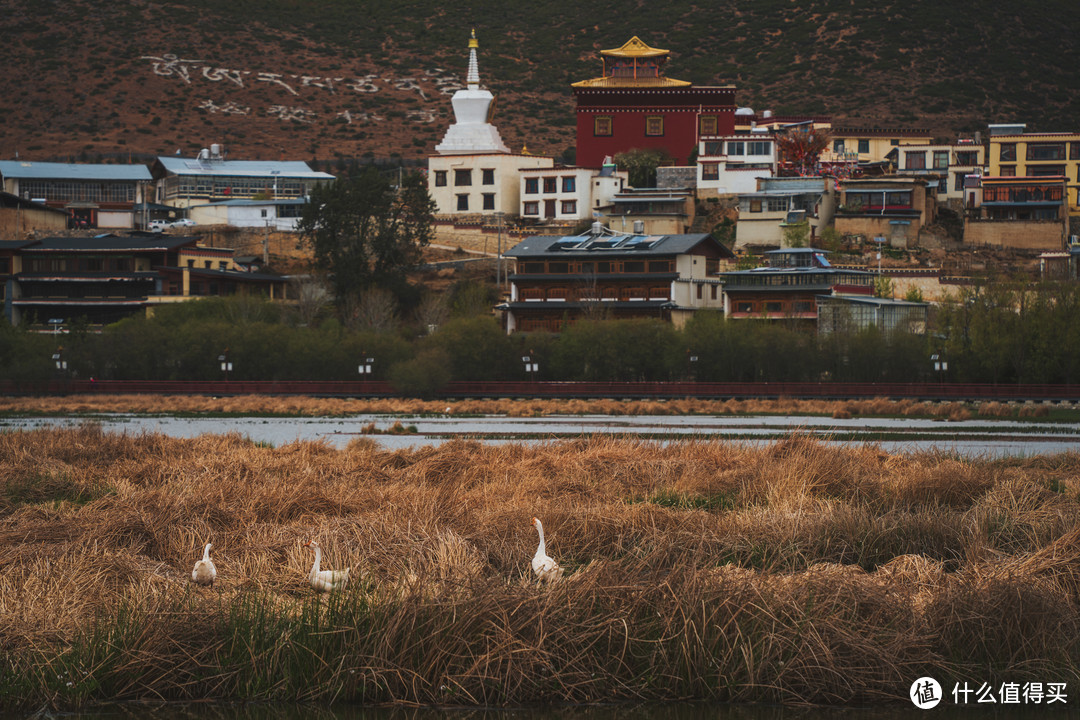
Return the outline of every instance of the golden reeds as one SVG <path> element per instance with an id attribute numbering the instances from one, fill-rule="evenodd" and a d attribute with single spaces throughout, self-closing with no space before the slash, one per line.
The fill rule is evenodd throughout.
<path id="1" fill-rule="evenodd" d="M 363 437 L 342 450 L 310 441 L 265 448 L 235 435 L 175 439 L 155 434 L 110 434 L 91 426 L 0 434 L 0 698 L 5 705 L 65 707 L 112 698 L 229 698 L 468 704 L 693 699 L 867 704 L 903 700 L 913 679 L 930 673 L 940 680 L 1078 682 L 1080 643 L 1080 455 L 1005 461 L 964 461 L 932 454 L 891 456 L 873 447 L 833 447 L 798 434 L 762 447 L 706 441 L 665 443 L 601 436 L 532 445 L 450 441 L 441 446 L 387 452 Z M 345 592 L 318 598 L 305 581 L 312 557 L 301 545 L 317 537 L 330 568 L 352 567 L 355 580 Z M 544 517 L 548 552 L 567 569 L 562 582 L 539 588 L 528 567 L 536 542 L 532 516 Z M 187 577 L 205 542 L 213 542 L 218 579 L 212 590 L 192 586 Z"/>

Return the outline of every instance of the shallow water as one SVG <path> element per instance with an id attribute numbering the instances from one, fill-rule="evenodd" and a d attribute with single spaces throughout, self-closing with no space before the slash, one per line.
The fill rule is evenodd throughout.
<path id="1" fill-rule="evenodd" d="M 359 437 L 369 438 L 388 450 L 439 444 L 455 438 L 472 438 L 488 443 L 513 441 L 528 442 L 602 434 L 653 437 L 664 441 L 714 439 L 760 443 L 787 432 L 799 431 L 842 444 L 870 443 L 888 452 L 903 453 L 934 451 L 969 457 L 992 457 L 1050 455 L 1080 448 L 1080 424 L 999 420 L 949 421 L 913 418 L 864 418 L 838 419 L 816 416 L 708 416 L 700 415 L 642 416 L 593 415 L 530 417 L 483 416 L 472 417 L 359 415 L 344 417 L 315 417 L 277 418 L 255 417 L 215 418 L 102 414 L 93 417 L 107 432 L 159 432 L 176 438 L 236 432 L 252 440 L 277 446 L 297 441 L 323 441 L 340 449 Z M 88 421 L 84 417 L 0 417 L 0 430 L 58 426 L 76 426 Z M 416 430 L 407 434 L 383 434 L 397 422 Z M 365 427 L 373 424 L 378 434 L 364 434 Z"/>

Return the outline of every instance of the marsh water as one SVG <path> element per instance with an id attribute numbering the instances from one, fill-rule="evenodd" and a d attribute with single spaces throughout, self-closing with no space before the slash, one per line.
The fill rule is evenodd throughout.
<path id="1" fill-rule="evenodd" d="M 117 413 L 92 416 L 24 417 L 0 418 L 0 430 L 99 423 L 105 431 L 133 433 L 159 432 L 174 437 L 193 437 L 204 434 L 238 433 L 256 442 L 277 446 L 299 441 L 322 441 L 341 449 L 357 438 L 366 437 L 387 449 L 439 444 L 455 438 L 473 439 L 487 443 L 510 442 L 536 442 L 601 434 L 644 437 L 663 441 L 715 439 L 754 443 L 769 441 L 790 432 L 803 432 L 833 443 L 871 443 L 885 451 L 899 453 L 934 451 L 970 457 L 989 457 L 1051 455 L 1080 448 L 1080 423 L 1002 420 L 973 420 L 951 421 L 922 418 L 864 418 L 840 419 L 818 416 L 725 416 L 691 415 L 641 416 L 572 415 L 530 417 L 429 415 L 416 416 L 360 415 L 341 417 L 206 417 L 151 416 Z"/>

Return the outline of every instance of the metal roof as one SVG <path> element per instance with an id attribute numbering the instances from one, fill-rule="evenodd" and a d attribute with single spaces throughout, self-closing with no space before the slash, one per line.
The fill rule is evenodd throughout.
<path id="1" fill-rule="evenodd" d="M 577 255 L 596 256 L 601 253 L 632 253 L 636 255 L 676 255 L 688 252 L 700 243 L 710 241 L 723 248 L 709 233 L 687 234 L 650 236 L 646 235 L 617 235 L 535 236 L 528 237 L 504 254 L 509 257 L 528 258 Z"/>
<path id="2" fill-rule="evenodd" d="M 166 251 L 194 243 L 200 239 L 198 236 L 167 236 L 160 234 L 135 236 L 118 236 L 110 235 L 91 238 L 63 237 L 51 237 L 42 239 L 35 246 L 25 248 L 24 252 L 68 252 L 73 251 L 92 252 L 115 251 Z"/>
<path id="3" fill-rule="evenodd" d="M 159 156 L 157 160 L 167 172 L 177 175 L 243 176 L 272 178 L 276 177 L 293 179 L 334 180 L 334 176 L 327 173 L 313 170 L 304 161 L 254 161 L 208 160 L 191 159 L 172 156 Z"/>
<path id="4" fill-rule="evenodd" d="M 123 165 L 62 163 L 17 161 L 0 161 L 0 175 L 6 178 L 31 179 L 95 180 L 128 181 L 151 181 L 150 170 L 144 165 Z"/>
<path id="5" fill-rule="evenodd" d="M 264 200 L 244 199 L 235 199 L 190 206 L 193 207 L 241 206 L 293 205 L 302 205 L 307 204 L 307 200 L 303 198 L 282 198 L 280 199 L 268 199 Z"/>

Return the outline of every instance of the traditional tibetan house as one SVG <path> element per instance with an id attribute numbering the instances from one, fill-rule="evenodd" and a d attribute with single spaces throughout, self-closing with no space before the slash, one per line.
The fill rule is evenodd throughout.
<path id="1" fill-rule="evenodd" d="M 591 232 L 576 236 L 535 236 L 526 238 L 506 254 L 517 261 L 516 271 L 510 275 L 511 299 L 505 306 L 507 331 L 558 331 L 566 324 L 581 319 L 652 317 L 665 319 L 681 326 L 695 310 L 707 308 L 719 309 L 722 305 L 718 272 L 721 262 L 732 257 L 732 253 L 709 234 L 648 235 L 614 233 L 596 222 Z"/>
<path id="2" fill-rule="evenodd" d="M 777 249 L 765 253 L 769 260 L 769 266 L 746 270 L 721 273 L 724 293 L 724 310 L 729 319 L 791 319 L 817 322 L 818 297 L 822 295 L 842 295 L 873 296 L 873 274 L 866 271 L 832 267 L 826 258 L 827 251 L 813 248 Z"/>
<path id="3" fill-rule="evenodd" d="M 619 48 L 600 51 L 604 71 L 599 77 L 572 84 L 577 106 L 577 164 L 583 167 L 600 167 L 604 157 L 633 149 L 660 148 L 667 150 L 676 165 L 687 165 L 700 135 L 728 135 L 734 131 L 735 86 L 696 86 L 689 82 L 665 77 L 662 70 L 670 51 L 651 47 L 635 36 Z"/>
<path id="4" fill-rule="evenodd" d="M 127 236 L 108 235 L 91 238 L 50 237 L 12 248 L 12 270 L 5 295 L 5 311 L 12 324 L 42 325 L 53 318 L 84 318 L 89 324 L 107 324 L 150 309 L 155 305 L 188 300 L 202 296 L 229 295 L 245 292 L 260 293 L 272 299 L 284 299 L 285 281 L 279 276 L 237 270 L 231 249 L 202 247 L 197 244 L 200 238 L 147 233 L 135 233 Z"/>

